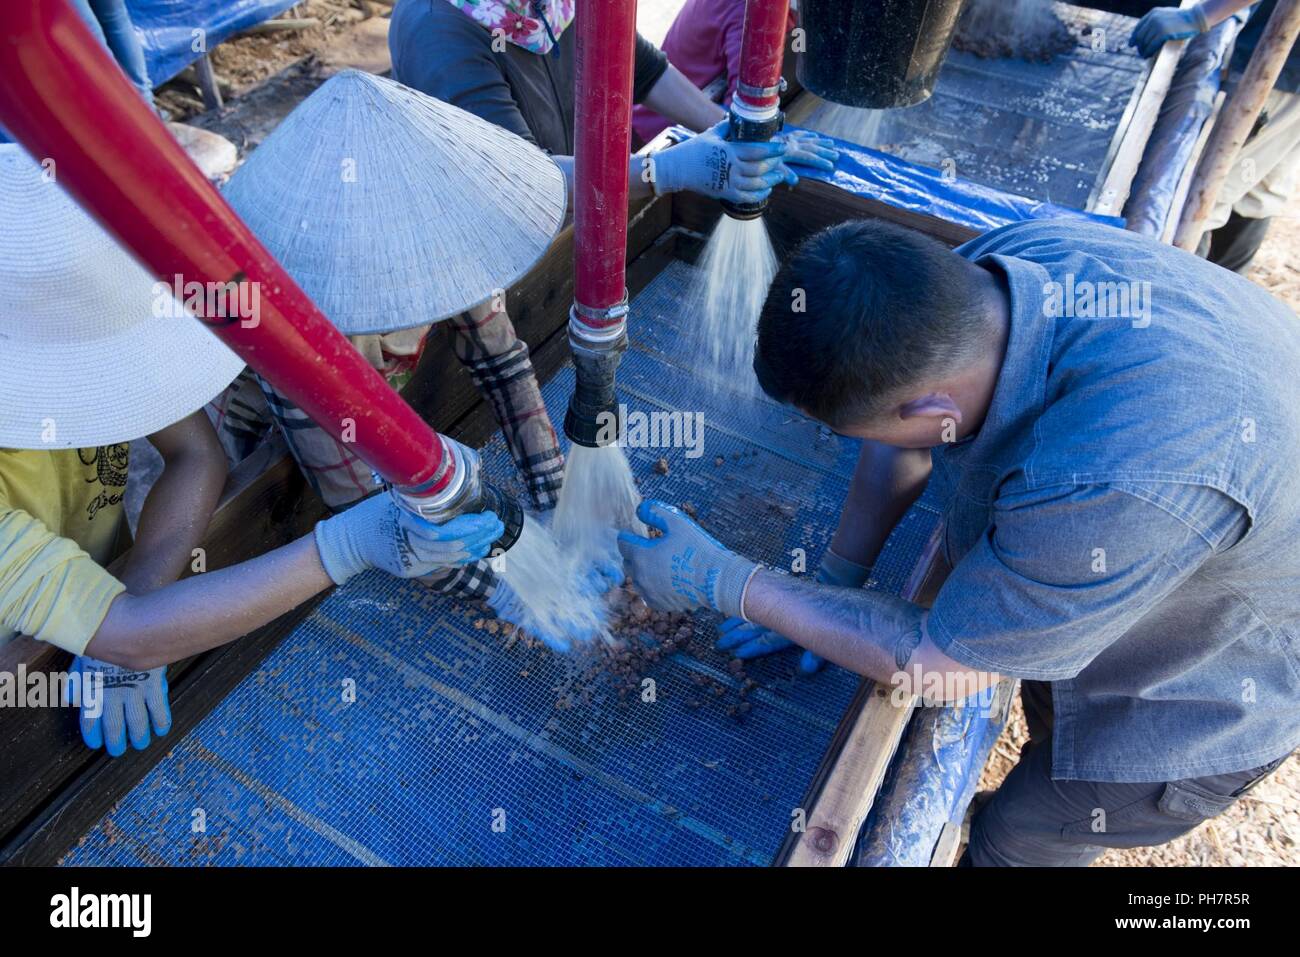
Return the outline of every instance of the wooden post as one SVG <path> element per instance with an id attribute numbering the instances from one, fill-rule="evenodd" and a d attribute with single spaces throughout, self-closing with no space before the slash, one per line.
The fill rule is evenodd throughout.
<path id="1" fill-rule="evenodd" d="M 1255 123 L 1300 31 L 1300 0 L 1280 0 L 1263 32 L 1239 84 L 1225 102 L 1193 180 L 1188 199 L 1174 241 L 1179 248 L 1194 252 L 1200 243 L 1205 224 L 1213 210 L 1221 189 Z"/>
<path id="2" fill-rule="evenodd" d="M 223 100 L 220 90 L 218 80 L 207 53 L 204 53 L 195 63 L 196 72 L 205 107 L 206 110 L 220 109 L 223 105 Z"/>

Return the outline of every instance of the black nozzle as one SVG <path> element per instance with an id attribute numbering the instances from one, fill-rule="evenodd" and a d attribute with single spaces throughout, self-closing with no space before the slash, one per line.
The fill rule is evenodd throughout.
<path id="1" fill-rule="evenodd" d="M 494 511 L 505 526 L 503 534 L 493 543 L 492 551 L 505 551 L 512 547 L 521 535 L 524 519 L 524 512 L 519 502 L 491 483 L 483 482 L 481 488 L 482 511 Z"/>
<path id="2" fill-rule="evenodd" d="M 744 221 L 760 218 L 766 211 L 768 204 L 767 199 L 754 203 L 736 203 L 726 200 L 719 200 L 725 214 L 734 219 Z"/>
<path id="3" fill-rule="evenodd" d="M 744 118 L 732 111 L 730 117 L 728 140 L 739 142 L 766 142 L 782 130 L 784 125 L 784 113 L 778 110 L 773 117 L 766 120 L 756 121 Z M 758 218 L 765 212 L 768 205 L 767 199 L 756 203 L 736 203 L 721 199 L 721 205 L 725 213 L 733 219 L 742 220 L 750 220 Z"/>
<path id="4" fill-rule="evenodd" d="M 599 448 L 616 442 L 620 433 L 619 409 L 615 386 L 617 369 L 627 341 L 623 338 L 609 348 L 597 350 L 571 343 L 576 373 L 576 382 L 566 413 L 564 423 L 564 434 L 575 444 L 593 448 Z"/>
<path id="5" fill-rule="evenodd" d="M 614 443 L 619 433 L 618 410 L 617 402 L 613 401 L 586 409 L 582 408 L 575 391 L 566 412 L 564 423 L 564 432 L 571 442 L 587 447 L 597 448 Z"/>

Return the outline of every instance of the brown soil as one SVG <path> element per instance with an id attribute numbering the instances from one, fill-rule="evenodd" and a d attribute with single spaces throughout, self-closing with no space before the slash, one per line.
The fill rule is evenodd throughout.
<path id="1" fill-rule="evenodd" d="M 632 583 L 611 590 L 609 597 L 609 631 L 615 641 L 595 645 L 580 674 L 557 688 L 556 707 L 561 710 L 593 704 L 599 682 L 612 677 L 619 701 L 636 700 L 645 677 L 650 677 L 660 662 L 678 652 L 691 653 L 697 636 L 690 614 L 655 612 L 637 593 Z M 746 673 L 744 660 L 732 658 L 727 667 L 733 681 L 729 684 L 698 673 L 691 675 L 692 689 L 683 704 L 692 710 L 705 707 L 723 709 L 728 716 L 740 720 L 751 710 L 750 694 L 759 684 Z M 504 638 L 503 649 L 508 650 L 521 643 L 530 650 L 544 647 L 544 643 L 521 628 L 493 617 L 476 617 L 474 628 Z"/>

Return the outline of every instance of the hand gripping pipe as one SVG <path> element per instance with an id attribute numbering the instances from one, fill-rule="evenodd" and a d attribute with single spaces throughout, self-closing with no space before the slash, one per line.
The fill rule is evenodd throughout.
<path id="1" fill-rule="evenodd" d="M 627 344 L 626 251 L 633 66 L 636 0 L 578 0 L 576 20 L 575 105 L 575 299 L 569 321 L 569 338 L 576 369 L 576 387 L 565 416 L 565 434 L 576 444 L 593 447 L 610 444 L 618 436 L 615 373 Z"/>
<path id="2" fill-rule="evenodd" d="M 730 109 L 729 140 L 763 143 L 782 130 L 785 119 L 778 102 L 783 84 L 782 69 L 789 0 L 747 0 L 742 32 L 741 57 L 737 87 Z M 735 219 L 747 220 L 760 217 L 768 205 L 764 202 L 739 204 L 722 200 L 723 211 Z"/>
<path id="3" fill-rule="evenodd" d="M 203 283 L 205 289 L 223 289 L 232 300 L 247 285 L 239 301 L 259 303 L 259 312 L 251 318 L 198 318 L 219 338 L 330 434 L 340 439 L 345 418 L 355 423 L 355 445 L 361 457 L 395 488 L 399 502 L 433 521 L 443 521 L 462 513 L 496 508 L 508 530 L 496 546 L 507 549 L 517 538 L 523 515 L 518 505 L 481 480 L 476 453 L 433 431 L 337 331 L 220 196 L 141 98 L 66 0 L 28 0 L 8 8 L 0 37 L 0 121 L 35 158 L 49 162 L 55 179 L 163 283 Z"/>

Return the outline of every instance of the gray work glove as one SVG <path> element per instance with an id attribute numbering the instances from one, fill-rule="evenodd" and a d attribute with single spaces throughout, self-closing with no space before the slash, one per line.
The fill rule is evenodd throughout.
<path id="1" fill-rule="evenodd" d="M 707 606 L 728 616 L 741 616 L 745 589 L 752 575 L 762 566 L 737 555 L 724 547 L 680 510 L 663 502 L 646 500 L 638 506 L 637 514 L 643 523 L 664 533 L 659 539 L 644 538 L 632 532 L 623 531 L 618 534 L 618 547 L 630 576 L 643 598 L 651 607 L 661 611 L 689 611 Z"/>
<path id="2" fill-rule="evenodd" d="M 504 526 L 494 512 L 461 515 L 441 525 L 423 519 L 397 503 L 390 493 L 384 492 L 366 499 L 342 513 L 319 522 L 315 529 L 315 537 L 322 564 L 330 579 L 340 586 L 355 575 L 375 567 L 401 578 L 414 578 L 427 575 L 440 568 L 476 561 L 486 556 L 493 542 L 503 534 Z"/>
<path id="3" fill-rule="evenodd" d="M 165 735 L 172 725 L 165 666 L 144 672 L 125 668 L 85 656 L 74 659 L 71 670 L 78 678 L 75 695 L 71 684 L 65 685 L 64 704 L 79 707 L 80 728 L 84 743 L 94 751 L 102 747 L 115 758 L 126 752 L 128 739 L 135 750 L 143 750 L 151 743 L 151 729 L 158 736 Z"/>
<path id="4" fill-rule="evenodd" d="M 686 189 L 705 196 L 740 204 L 756 203 L 767 199 L 775 185 L 784 182 L 793 186 L 798 177 L 784 165 L 783 158 L 787 148 L 781 139 L 764 142 L 734 142 L 726 139 L 729 128 L 729 118 L 685 141 L 654 154 L 649 161 L 651 183 L 657 196 Z"/>
<path id="5" fill-rule="evenodd" d="M 772 630 L 748 622 L 740 617 L 726 619 L 719 627 L 720 637 L 716 645 L 717 650 L 732 652 L 738 659 L 753 659 L 797 646 L 789 639 Z M 838 587 L 862 588 L 869 578 L 871 569 L 852 562 L 827 549 L 815 576 L 817 582 Z M 812 652 L 804 649 L 800 661 L 800 670 L 806 674 L 816 673 L 823 666 L 824 660 Z"/>

